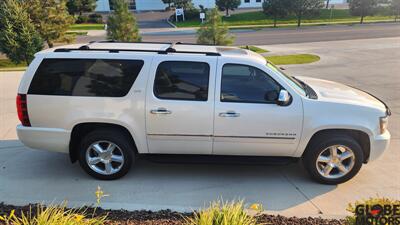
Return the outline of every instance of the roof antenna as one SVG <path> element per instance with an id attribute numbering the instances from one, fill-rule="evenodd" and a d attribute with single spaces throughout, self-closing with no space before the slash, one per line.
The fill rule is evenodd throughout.
<path id="1" fill-rule="evenodd" d="M 175 45 L 175 43 L 173 43 L 164 51 L 169 52 L 176 52 Z"/>

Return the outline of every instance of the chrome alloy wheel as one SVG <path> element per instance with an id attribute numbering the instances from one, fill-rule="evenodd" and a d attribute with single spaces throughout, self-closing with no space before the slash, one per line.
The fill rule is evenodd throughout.
<path id="1" fill-rule="evenodd" d="M 90 145 L 86 151 L 86 160 L 87 164 L 91 169 L 97 173 L 104 175 L 111 175 L 116 173 L 120 171 L 124 163 L 124 158 L 122 150 L 114 143 L 107 141 L 97 141 Z"/>
<path id="2" fill-rule="evenodd" d="M 355 156 L 353 151 L 349 147 L 342 145 L 333 145 L 323 150 L 319 155 L 316 161 L 316 165 L 317 169 L 321 176 L 328 179 L 335 179 L 343 177 L 351 171 L 355 163 Z"/>

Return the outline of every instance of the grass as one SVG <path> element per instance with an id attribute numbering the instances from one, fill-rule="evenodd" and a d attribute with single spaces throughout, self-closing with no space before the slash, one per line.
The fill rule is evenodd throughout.
<path id="1" fill-rule="evenodd" d="M 193 217 L 186 218 L 186 223 L 184 224 L 191 225 L 231 225 L 235 224 L 239 225 L 256 225 L 257 223 L 256 219 L 252 216 L 248 215 L 245 211 L 243 201 L 235 202 L 226 202 L 216 201 L 212 202 L 208 208 L 195 212 Z"/>
<path id="2" fill-rule="evenodd" d="M 237 26 L 258 25 L 262 25 L 269 26 L 273 25 L 273 18 L 270 16 L 265 14 L 261 11 L 249 12 L 234 14 L 229 17 L 223 17 L 223 21 L 229 26 Z M 334 9 L 332 15 L 332 20 L 330 14 L 330 9 L 321 9 L 319 15 L 304 16 L 301 23 L 317 23 L 340 22 L 358 22 L 360 19 L 360 17 L 350 15 L 349 9 Z M 364 18 L 365 22 L 371 21 L 384 20 L 394 20 L 394 16 L 380 15 L 379 14 L 374 16 L 368 16 Z M 200 20 L 187 20 L 187 21 L 176 23 L 177 27 L 195 27 L 200 26 Z M 278 19 L 278 24 L 296 24 L 297 22 L 296 18 L 293 14 L 285 18 Z"/>
<path id="3" fill-rule="evenodd" d="M 104 30 L 104 24 L 74 24 L 72 25 L 71 25 L 69 30 L 72 31 L 90 30 Z"/>
<path id="4" fill-rule="evenodd" d="M 78 36 L 87 36 L 88 32 L 84 31 L 69 31 L 65 33 L 68 34 Z"/>
<path id="5" fill-rule="evenodd" d="M 244 49 L 248 49 L 254 52 L 259 53 L 265 53 L 270 51 L 254 46 L 250 45 L 246 46 L 240 46 L 240 48 Z"/>
<path id="6" fill-rule="evenodd" d="M 26 69 L 26 63 L 15 64 L 8 59 L 0 59 L 0 71 L 21 71 Z"/>
<path id="7" fill-rule="evenodd" d="M 281 65 L 298 64 L 303 64 L 315 62 L 320 60 L 320 57 L 316 55 L 308 54 L 295 54 L 291 55 L 271 56 L 266 56 L 265 58 L 269 61 L 277 65 Z"/>

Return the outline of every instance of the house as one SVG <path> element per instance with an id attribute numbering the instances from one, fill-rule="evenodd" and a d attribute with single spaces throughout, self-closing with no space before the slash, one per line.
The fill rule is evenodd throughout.
<path id="1" fill-rule="evenodd" d="M 128 0 L 130 10 L 144 11 L 157 10 L 164 10 L 168 5 L 163 3 L 162 0 Z M 241 0 L 242 2 L 239 8 L 255 8 L 262 7 L 263 0 Z M 110 5 L 111 0 L 97 0 L 97 6 L 95 11 L 100 12 L 107 12 L 113 9 Z M 207 8 L 213 8 L 215 5 L 215 0 L 192 0 L 192 2 L 197 8 L 200 4 Z M 330 0 L 330 3 L 335 4 L 348 2 L 345 0 Z"/>

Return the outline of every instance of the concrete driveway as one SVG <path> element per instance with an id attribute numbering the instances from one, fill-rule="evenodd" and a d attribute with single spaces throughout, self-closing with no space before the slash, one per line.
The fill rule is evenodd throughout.
<path id="1" fill-rule="evenodd" d="M 400 155 L 399 151 L 400 79 L 400 38 L 376 39 L 324 42 L 265 46 L 276 53 L 315 53 L 321 56 L 321 61 L 313 64 L 305 65 L 286 66 L 288 73 L 317 77 L 339 81 L 367 90 L 386 100 L 393 112 L 390 127 L 393 137 L 390 149 L 380 160 L 365 166 L 355 178 L 344 184 L 336 186 L 322 185 L 313 182 L 308 178 L 300 163 L 286 166 L 214 165 L 159 164 L 140 160 L 125 178 L 114 181 L 97 181 L 86 175 L 77 164 L 70 164 L 66 155 L 29 149 L 21 145 L 16 136 L 14 127 L 17 123 L 14 102 L 17 86 L 21 73 L 0 73 L 0 202 L 19 204 L 68 200 L 71 205 L 91 204 L 95 202 L 94 191 L 99 184 L 110 196 L 102 199 L 102 206 L 106 208 L 143 209 L 158 209 L 189 210 L 204 206 L 210 201 L 220 198 L 225 200 L 242 199 L 249 203 L 262 203 L 268 211 L 285 215 L 306 216 L 310 215 L 335 216 L 343 216 L 348 203 L 373 196 L 382 196 L 400 199 Z"/>

